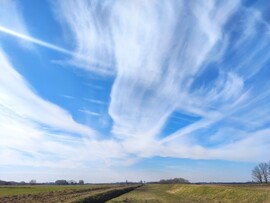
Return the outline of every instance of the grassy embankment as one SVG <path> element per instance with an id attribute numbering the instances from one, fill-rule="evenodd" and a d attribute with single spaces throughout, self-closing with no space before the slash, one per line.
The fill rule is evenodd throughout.
<path id="1" fill-rule="evenodd" d="M 265 203 L 270 203 L 270 185 L 266 186 L 258 185 L 192 185 L 183 185 L 179 184 L 171 185 L 146 185 L 123 195 L 117 198 L 110 200 L 109 203 L 131 202 L 136 203 L 179 203 L 194 203 L 198 202 L 203 203 Z"/>

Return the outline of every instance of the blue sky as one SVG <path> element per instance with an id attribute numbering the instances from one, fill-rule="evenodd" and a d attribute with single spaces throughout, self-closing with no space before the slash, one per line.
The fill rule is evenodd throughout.
<path id="1" fill-rule="evenodd" d="M 188 1 L 160 0 L 142 1 L 104 0 L 74 1 L 70 0 L 44 1 L 27 0 L 23 1 L 9 0 L 0 0 L 0 179 L 11 180 L 22 180 L 53 181 L 57 179 L 83 179 L 88 182 L 107 182 L 131 180 L 135 181 L 144 180 L 148 181 L 166 178 L 183 177 L 193 181 L 251 181 L 250 171 L 258 162 L 268 161 L 270 153 L 270 79 L 270 4 L 267 0 L 251 1 L 230 0 Z"/>

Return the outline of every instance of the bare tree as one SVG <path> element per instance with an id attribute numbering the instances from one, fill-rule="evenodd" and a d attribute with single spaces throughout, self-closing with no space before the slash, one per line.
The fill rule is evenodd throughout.
<path id="1" fill-rule="evenodd" d="M 270 160 L 268 163 L 268 174 L 270 178 Z"/>
<path id="2" fill-rule="evenodd" d="M 252 171 L 252 176 L 255 181 L 258 182 L 262 183 L 263 182 L 263 178 L 259 167 L 257 165 Z"/>
<path id="3" fill-rule="evenodd" d="M 258 166 L 260 170 L 262 178 L 265 183 L 268 183 L 269 171 L 268 172 L 269 165 L 266 163 L 260 163 Z"/>

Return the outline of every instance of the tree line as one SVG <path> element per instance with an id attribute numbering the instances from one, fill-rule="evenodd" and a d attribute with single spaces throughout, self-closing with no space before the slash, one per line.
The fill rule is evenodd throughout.
<path id="1" fill-rule="evenodd" d="M 257 166 L 256 165 L 252 171 L 252 176 L 254 180 L 255 181 L 261 183 L 268 183 L 270 180 L 270 161 L 269 163 L 263 162 L 261 164 L 260 162 Z"/>
<path id="2" fill-rule="evenodd" d="M 79 182 L 77 182 L 73 180 L 68 181 L 66 180 L 56 180 L 55 183 L 57 185 L 78 185 L 76 184 L 83 185 L 84 183 L 84 181 L 83 180 L 79 180 Z"/>
<path id="3" fill-rule="evenodd" d="M 54 182 L 41 183 L 37 183 L 37 182 L 38 181 L 34 180 L 29 181 L 29 183 L 23 181 L 19 182 L 13 181 L 6 181 L 0 180 L 0 185 L 83 185 L 85 184 L 83 180 L 80 180 L 77 182 L 73 180 L 57 180 Z"/>
<path id="4" fill-rule="evenodd" d="M 163 179 L 158 182 L 161 184 L 187 184 L 191 183 L 187 180 L 183 178 L 175 178 L 171 179 Z"/>

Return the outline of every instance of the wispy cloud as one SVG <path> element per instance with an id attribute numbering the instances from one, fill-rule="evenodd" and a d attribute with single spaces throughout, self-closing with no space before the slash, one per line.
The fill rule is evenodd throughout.
<path id="1" fill-rule="evenodd" d="M 57 128 L 76 133 L 79 133 L 90 136 L 95 133 L 91 129 L 84 126 L 75 122 L 72 118 L 70 114 L 61 108 L 43 99 L 34 93 L 31 88 L 27 83 L 22 76 L 17 73 L 12 67 L 10 63 L 7 58 L 1 50 L 0 60 L 1 66 L 1 70 L 6 74 L 1 74 L 0 79 L 1 88 L 1 92 L 0 101 L 2 106 L 15 112 L 16 114 L 25 118 L 33 120 L 45 125 L 48 125 Z M 16 83 L 11 82 L 16 80 Z"/>
<path id="2" fill-rule="evenodd" d="M 79 53 L 68 50 L 55 45 L 36 38 L 31 36 L 31 35 L 24 34 L 14 30 L 8 28 L 3 26 L 0 24 L 0 32 L 2 32 L 15 37 L 24 41 L 27 41 L 47 48 L 65 54 L 69 55 L 81 61 L 81 62 L 85 62 L 86 61 L 88 65 L 94 66 L 99 65 L 97 66 L 106 67 L 110 65 L 105 63 L 106 62 L 96 60 L 92 58 L 93 59 L 90 58 L 86 55 L 79 54 Z M 74 62 L 70 61 L 68 62 L 63 62 L 64 63 L 70 64 L 74 64 Z M 61 62 L 55 61 L 57 63 L 61 63 Z"/>
<path id="3" fill-rule="evenodd" d="M 89 57 L 85 55 L 81 55 L 75 52 L 73 52 L 55 45 L 49 43 L 33 37 L 29 35 L 23 34 L 19 32 L 7 28 L 0 25 L 0 32 L 2 32 L 10 35 L 23 40 L 26 41 L 42 46 L 55 51 L 65 54 L 69 55 L 78 59 L 83 60 L 81 61 L 87 60 L 88 64 L 95 65 L 104 66 L 108 66 L 108 64 L 103 63 L 103 62 L 92 59 L 89 59 Z M 72 64 L 74 62 L 68 62 Z M 68 63 L 67 61 L 66 63 Z"/>
<path id="4" fill-rule="evenodd" d="M 0 26 L 0 31 L 13 36 L 30 42 L 47 48 L 60 52 L 66 54 L 70 55 L 74 55 L 75 53 L 72 52 L 62 48 L 46 42 L 30 36 L 31 35 L 26 35 L 21 33 L 7 28 L 2 26 Z"/>
<path id="5" fill-rule="evenodd" d="M 215 6 L 214 1 L 200 3 L 194 2 L 183 4 L 179 2 L 169 1 L 160 3 L 156 1 L 138 4 L 130 2 L 123 4 L 117 4 L 114 8 L 112 26 L 115 43 L 115 52 L 118 63 L 118 73 L 111 94 L 112 99 L 109 112 L 114 121 L 114 130 L 115 134 L 138 134 L 142 136 L 149 133 L 154 135 L 161 129 L 169 115 L 178 109 L 186 110 L 190 107 L 195 109 L 196 105 L 196 100 L 201 98 L 191 93 L 191 86 L 196 76 L 201 69 L 203 63 L 207 58 L 211 50 L 221 37 L 221 33 L 223 26 L 232 13 L 237 7 L 238 3 L 224 3 L 222 12 L 219 11 L 220 7 Z M 188 25 L 195 24 L 192 28 Z M 127 15 L 129 20 L 125 20 Z"/>
<path id="6" fill-rule="evenodd" d="M 93 99 L 85 98 L 85 100 L 98 105 L 106 105 L 106 102 L 99 100 Z"/>
<path id="7" fill-rule="evenodd" d="M 18 74 L 13 68 L 3 51 L 1 49 L 0 56 L 0 66 L 1 72 L 6 73 L 0 75 L 0 126 L 1 130 L 0 137 L 0 141 L 1 164 L 18 165 L 44 166 L 51 167 L 57 167 L 54 160 L 58 159 L 59 167 L 71 167 L 73 160 L 75 165 L 85 163 L 83 157 L 87 155 L 88 148 L 86 143 L 96 139 L 99 134 L 87 126 L 77 123 L 67 111 L 56 105 L 43 99 L 34 92 L 21 75 Z M 76 158 L 73 154 L 78 146 L 81 148 L 85 155 Z"/>
<path id="8" fill-rule="evenodd" d="M 67 99 L 75 99 L 75 97 L 68 95 L 60 95 L 63 97 Z"/>
<path id="9" fill-rule="evenodd" d="M 4 74 L 0 74 L 0 156 L 5 158 L 0 160 L 1 165 L 26 165 L 59 168 L 63 167 L 70 168 L 95 166 L 109 166 L 122 163 L 132 164 L 142 158 L 155 156 L 200 159 L 221 159 L 243 161 L 253 161 L 266 159 L 269 154 L 265 153 L 269 147 L 269 111 L 270 95 L 268 91 L 270 84 L 268 79 L 269 71 L 269 26 L 257 9 L 252 10 L 245 8 L 240 1 L 139 1 L 79 1 L 63 0 L 53 4 L 55 13 L 74 41 L 74 50 L 67 50 L 31 36 L 26 30 L 10 27 L 4 22 L 8 14 L 0 15 L 0 31 L 16 38 L 51 49 L 70 56 L 68 63 L 82 68 L 96 74 L 105 75 L 114 81 L 110 95 L 109 107 L 99 94 L 101 90 L 106 93 L 109 88 L 90 83 L 88 87 L 96 89 L 96 95 L 85 94 L 82 99 L 92 107 L 102 106 L 102 111 L 88 110 L 87 105 L 76 109 L 94 119 L 103 117 L 102 112 L 106 109 L 113 122 L 111 131 L 101 136 L 89 126 L 77 122 L 68 111 L 55 104 L 42 98 L 13 67 L 12 62 L 2 49 L 0 53 L 0 69 Z M 168 135 L 161 135 L 162 130 L 167 126 L 168 120 L 175 112 L 201 118 Z M 243 19 L 237 28 L 231 24 L 244 13 Z M 185 118 L 180 116 L 176 122 L 186 122 Z M 67 98 L 72 98 L 67 95 L 61 95 Z M 257 28 L 263 31 L 258 33 Z"/>
<path id="10" fill-rule="evenodd" d="M 108 9 L 110 9 L 110 3 L 107 1 L 102 3 L 104 5 L 99 5 L 98 1 L 95 0 L 90 2 L 85 0 L 77 2 L 68 0 L 70 1 L 58 1 L 52 5 L 56 8 L 54 8 L 57 19 L 65 24 L 72 33 L 74 37 L 75 43 L 74 45 L 76 54 L 73 59 L 70 63 L 78 67 L 80 67 L 90 71 L 94 71 L 100 73 L 100 74 L 111 75 L 114 73 L 114 69 L 112 68 L 114 63 L 114 58 L 112 54 L 111 49 L 113 42 L 110 36 L 110 30 L 109 25 L 105 16 L 107 15 Z M 92 64 L 92 59 L 96 59 L 95 60 L 100 63 Z M 87 56 L 83 58 L 76 56 Z"/>
<path id="11" fill-rule="evenodd" d="M 81 112 L 89 115 L 95 116 L 99 116 L 102 114 L 99 113 L 87 110 L 78 110 Z"/>
<path id="12" fill-rule="evenodd" d="M 246 8 L 238 1 L 214 1 L 194 1 L 185 2 L 181 1 L 102 1 L 82 1 L 78 3 L 74 1 L 59 1 L 55 8 L 60 14 L 60 21 L 69 27 L 76 44 L 76 51 L 104 60 L 114 65 L 114 69 L 100 69 L 100 67 L 89 67 L 88 70 L 98 73 L 109 71 L 116 73 L 111 93 L 111 102 L 109 108 L 109 113 L 113 121 L 112 133 L 117 137 L 122 139 L 123 145 L 128 153 L 136 153 L 140 156 L 152 156 L 159 155 L 194 158 L 235 159 L 232 153 L 223 149 L 237 147 L 237 143 L 244 143 L 250 136 L 250 130 L 247 126 L 243 129 L 245 135 L 233 144 L 224 143 L 216 146 L 215 152 L 200 142 L 198 132 L 203 129 L 212 129 L 224 120 L 237 121 L 232 131 L 237 134 L 239 126 L 246 122 L 251 123 L 254 117 L 266 121 L 257 123 L 263 124 L 268 120 L 263 112 L 268 112 L 264 105 L 251 112 L 247 108 L 254 108 L 256 104 L 247 101 L 252 98 L 259 98 L 255 89 L 269 86 L 264 82 L 255 86 L 250 85 L 249 80 L 255 80 L 256 76 L 269 60 L 269 55 L 265 52 L 269 42 L 267 34 L 257 32 L 256 27 L 268 30 L 269 26 L 262 17 L 259 10 Z M 157 138 L 167 120 L 175 111 L 202 117 L 200 121 L 195 122 L 164 138 Z M 204 138 L 206 143 L 211 136 L 209 132 L 205 132 Z M 242 26 L 236 27 L 232 25 L 236 18 Z M 258 44 L 254 44 L 253 39 L 262 34 Z M 260 157 L 261 153 L 254 153 L 254 157 Z M 241 14 L 248 21 L 241 21 Z M 239 36 L 235 35 L 236 30 L 240 32 Z M 135 139 L 138 145 L 132 145 Z M 249 156 L 245 156 L 242 160 L 247 160 Z"/>

